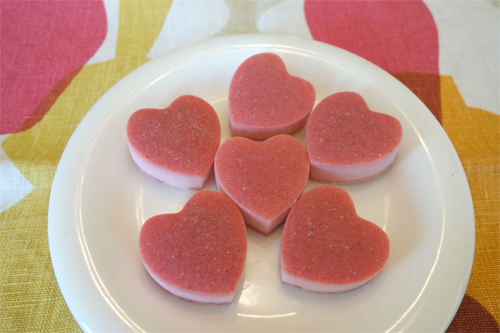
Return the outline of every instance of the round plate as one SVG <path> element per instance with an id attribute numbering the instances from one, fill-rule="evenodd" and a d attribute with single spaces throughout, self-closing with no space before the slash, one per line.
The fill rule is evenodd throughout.
<path id="1" fill-rule="evenodd" d="M 104 95 L 87 114 L 70 139 L 58 166 L 50 199 L 48 224 L 50 251 L 57 280 L 69 308 L 84 331 L 418 331 L 442 331 L 449 325 L 463 297 L 472 265 L 475 235 L 473 206 L 467 181 L 458 156 L 441 126 L 420 100 L 394 77 L 367 61 L 341 49 L 315 41 L 264 35 L 235 35 L 213 39 L 172 52 L 146 63 L 125 77 Z M 391 254 L 382 272 L 367 284 L 353 291 L 335 294 L 313 293 L 280 283 L 279 250 L 282 227 L 267 237 L 248 229 L 248 253 L 244 274 L 234 301 L 231 305 L 204 305 L 182 300 L 161 289 L 150 277 L 143 266 L 138 253 L 138 235 L 143 222 L 153 215 L 178 212 L 194 192 L 171 188 L 148 178 L 133 163 L 128 152 L 125 128 L 130 115 L 140 108 L 164 108 L 180 95 L 193 94 L 208 101 L 218 113 L 222 128 L 222 142 L 230 136 L 227 103 L 228 86 L 235 70 L 249 56 L 263 52 L 274 52 L 283 58 L 290 73 L 310 81 L 317 91 L 317 103 L 330 94 L 341 91 L 355 91 L 363 96 L 372 110 L 395 116 L 402 123 L 404 134 L 400 149 L 392 168 L 382 175 L 366 182 L 341 186 L 351 195 L 359 215 L 381 226 L 387 233 L 391 242 Z M 204 189 L 216 189 L 213 174 Z M 305 144 L 305 128 L 294 136 Z M 320 184 L 309 181 L 306 190 Z"/>

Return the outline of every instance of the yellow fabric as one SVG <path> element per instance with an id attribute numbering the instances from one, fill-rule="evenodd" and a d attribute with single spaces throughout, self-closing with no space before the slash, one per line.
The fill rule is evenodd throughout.
<path id="1" fill-rule="evenodd" d="M 101 63 L 85 66 L 78 74 L 42 120 L 29 130 L 11 135 L 3 142 L 2 148 L 33 187 L 32 191 L 22 200 L 0 215 L 2 226 L 0 233 L 1 276 L 0 332 L 19 332 L 38 331 L 63 332 L 82 331 L 71 314 L 61 294 L 55 278 L 49 253 L 47 229 L 47 211 L 52 181 L 61 155 L 71 135 L 85 114 L 102 95 L 124 76 L 148 60 L 146 55 L 163 26 L 171 1 L 160 1 L 121 1 L 120 6 L 120 21 L 116 59 Z M 52 316 L 55 312 L 59 316 Z"/>
<path id="2" fill-rule="evenodd" d="M 471 108 L 466 106 L 452 78 L 448 76 L 441 76 L 442 120 L 443 126 L 451 140 L 461 160 L 469 182 L 474 205 L 476 224 L 476 247 L 472 273 L 466 293 L 478 301 L 500 322 L 500 316 L 498 295 L 500 295 L 500 272 L 499 268 L 500 256 L 500 119 L 498 115 L 478 109 Z"/>

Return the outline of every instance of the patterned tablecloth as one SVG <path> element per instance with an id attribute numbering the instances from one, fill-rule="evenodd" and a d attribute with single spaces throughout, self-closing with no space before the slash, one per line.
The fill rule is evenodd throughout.
<path id="1" fill-rule="evenodd" d="M 80 331 L 61 294 L 52 268 L 47 235 L 47 214 L 52 183 L 59 160 L 68 141 L 80 121 L 99 98 L 129 72 L 154 58 L 188 44 L 223 35 L 247 33 L 290 35 L 332 44 L 361 56 L 384 69 L 402 82 L 424 102 L 438 120 L 451 140 L 460 158 L 470 185 L 476 220 L 476 246 L 473 268 L 465 296 L 448 331 L 498 332 L 500 320 L 500 153 L 500 98 L 500 9 L 498 0 L 457 1 L 419 0 L 412 1 L 216 0 L 186 0 L 136 1 L 132 0 L 48 1 L 13 1 L 1 0 L 0 213 L 0 291 L 0 332 L 47 331 Z"/>

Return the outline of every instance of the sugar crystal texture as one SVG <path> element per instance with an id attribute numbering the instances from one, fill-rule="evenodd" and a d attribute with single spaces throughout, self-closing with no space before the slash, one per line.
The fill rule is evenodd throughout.
<path id="1" fill-rule="evenodd" d="M 139 237 L 139 250 L 141 259 L 146 269 L 154 280 L 165 290 L 181 298 L 200 303 L 226 304 L 233 302 L 243 272 L 247 248 L 246 227 L 240 212 L 234 203 L 224 195 L 214 191 L 202 190 L 193 195 L 179 213 L 157 215 L 150 218 L 142 226 Z"/>
<path id="2" fill-rule="evenodd" d="M 232 134 L 236 136 L 241 136 L 257 140 L 264 140 L 278 134 L 292 134 L 304 126 L 315 102 L 315 89 L 309 81 L 289 74 L 284 62 L 280 56 L 272 53 L 259 53 L 245 60 L 237 69 L 230 84 L 228 99 L 229 114 Z"/>
<path id="3" fill-rule="evenodd" d="M 358 216 L 351 198 L 345 190 L 334 186 L 319 186 L 304 193 L 291 210 L 286 221 L 282 236 L 281 251 L 281 278 L 283 283 L 316 292 L 338 292 L 350 290 L 361 286 L 376 276 L 384 267 L 389 257 L 390 245 L 388 236 L 379 226 Z"/>
<path id="4" fill-rule="evenodd" d="M 395 117 L 385 114 L 371 111 L 362 96 L 353 92 L 339 92 L 331 95 L 322 100 L 314 109 L 308 122 L 306 136 L 307 148 L 311 164 L 311 179 L 327 183 L 348 183 L 364 181 L 375 177 L 386 171 L 393 164 L 401 142 L 403 133 L 401 124 Z"/>
<path id="5" fill-rule="evenodd" d="M 217 114 L 210 104 L 197 96 L 185 95 L 176 99 L 165 109 L 142 109 L 133 113 L 127 124 L 127 138 L 130 153 L 135 164 L 145 173 L 158 181 L 174 187 L 185 189 L 202 189 L 213 168 L 213 161 L 217 150 L 220 144 L 221 130 Z"/>

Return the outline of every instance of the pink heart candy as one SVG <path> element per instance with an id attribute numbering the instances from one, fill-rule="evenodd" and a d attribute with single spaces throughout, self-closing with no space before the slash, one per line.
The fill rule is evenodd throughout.
<path id="1" fill-rule="evenodd" d="M 214 168 L 218 189 L 234 201 L 241 211 L 246 223 L 264 235 L 268 235 L 284 221 L 290 209 L 302 193 L 307 182 L 309 174 L 309 163 L 307 153 L 303 145 L 297 140 L 289 135 L 281 134 L 260 142 L 241 137 L 233 137 L 223 143 L 216 154 Z"/>
<path id="2" fill-rule="evenodd" d="M 311 83 L 305 80 L 289 74 L 283 61 L 278 55 L 270 53 L 261 53 L 246 59 L 238 68 L 233 76 L 229 89 L 228 101 L 231 129 L 233 136 L 242 136 L 258 140 L 263 140 L 278 134 L 291 134 L 304 126 L 315 102 L 315 90 Z"/>
<path id="3" fill-rule="evenodd" d="M 215 155 L 220 144 L 221 130 L 218 117 L 212 106 L 202 99 L 195 96 L 185 95 L 176 99 L 165 109 L 144 109 L 137 111 L 129 118 L 127 126 L 127 136 L 130 153 L 137 166 L 149 176 L 168 185 L 184 189 L 201 189 L 205 183 L 212 169 Z"/>
<path id="4" fill-rule="evenodd" d="M 311 114 L 307 128 L 306 138 L 308 152 L 311 164 L 311 179 L 327 183 L 347 183 L 364 181 L 380 175 L 390 167 L 394 160 L 402 139 L 402 126 L 397 119 L 389 115 L 372 111 L 368 107 L 366 102 L 359 94 L 352 92 L 339 92 L 331 95 L 322 100 L 315 108 Z"/>
<path id="5" fill-rule="evenodd" d="M 145 267 L 153 279 L 164 289 L 177 296 L 194 302 L 222 304 L 232 303 L 243 272 L 247 248 L 246 227 L 240 212 L 234 203 L 224 195 L 213 191 L 201 191 L 194 194 L 179 213 L 159 215 L 152 217 L 145 222 L 141 229 L 139 237 L 139 249 L 141 258 Z"/>
<path id="6" fill-rule="evenodd" d="M 286 221 L 282 235 L 281 254 L 281 276 L 282 282 L 304 289 L 317 292 L 339 292 L 354 289 L 366 283 L 380 272 L 387 261 L 390 249 L 389 238 L 383 230 L 375 224 L 358 216 L 351 198 L 347 192 L 340 188 L 332 186 L 321 186 L 305 192 L 291 210 Z"/>

